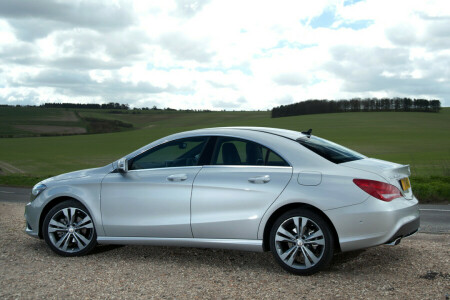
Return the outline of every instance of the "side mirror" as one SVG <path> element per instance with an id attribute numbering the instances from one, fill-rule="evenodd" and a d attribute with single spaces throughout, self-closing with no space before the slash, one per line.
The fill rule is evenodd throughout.
<path id="1" fill-rule="evenodd" d="M 128 160 L 125 158 L 123 158 L 118 161 L 118 171 L 122 173 L 124 173 L 128 172 Z"/>

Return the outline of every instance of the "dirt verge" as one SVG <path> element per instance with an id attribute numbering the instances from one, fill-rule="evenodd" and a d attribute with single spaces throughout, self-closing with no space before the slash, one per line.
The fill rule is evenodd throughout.
<path id="1" fill-rule="evenodd" d="M 63 258 L 50 251 L 43 241 L 26 236 L 24 232 L 23 204 L 0 203 L 0 299 L 22 298 L 95 299 L 173 298 L 196 299 L 204 298 L 255 299 L 442 299 L 450 292 L 450 252 L 450 236 L 419 234 L 403 241 L 397 247 L 381 246 L 361 251 L 336 255 L 330 269 L 309 277 L 297 277 L 284 272 L 274 261 L 270 253 L 255 253 L 235 251 L 169 247 L 123 246 L 98 246 L 92 255 L 74 258 Z"/>

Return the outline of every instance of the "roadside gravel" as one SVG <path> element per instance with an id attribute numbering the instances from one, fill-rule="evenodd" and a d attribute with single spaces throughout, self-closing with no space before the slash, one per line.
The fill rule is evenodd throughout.
<path id="1" fill-rule="evenodd" d="M 336 255 L 330 269 L 309 277 L 297 277 L 284 272 L 274 261 L 270 253 L 254 253 L 237 251 L 168 247 L 122 246 L 98 246 L 92 255 L 74 258 L 64 258 L 52 253 L 43 241 L 29 237 L 23 231 L 24 224 L 22 204 L 0 202 L 0 299 L 25 298 L 70 298 L 86 299 L 145 298 L 166 299 L 181 298 L 198 299 L 202 298 L 243 299 L 282 299 L 287 298 L 312 299 L 444 299 L 450 292 L 450 235 L 417 234 L 395 247 L 381 246 L 361 251 Z"/>

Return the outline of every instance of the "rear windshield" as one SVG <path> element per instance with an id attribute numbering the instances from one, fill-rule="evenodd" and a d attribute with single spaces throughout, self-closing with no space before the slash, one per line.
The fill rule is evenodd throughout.
<path id="1" fill-rule="evenodd" d="M 365 158 L 363 155 L 342 146 L 326 140 L 313 136 L 309 138 L 302 138 L 297 141 L 302 145 L 317 154 L 334 163 L 338 164 L 351 161 L 358 160 Z"/>

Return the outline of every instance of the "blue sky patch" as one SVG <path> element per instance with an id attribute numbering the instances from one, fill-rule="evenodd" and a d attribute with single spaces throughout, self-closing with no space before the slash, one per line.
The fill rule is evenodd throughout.
<path id="1" fill-rule="evenodd" d="M 349 6 L 362 1 L 364 0 L 345 0 L 343 5 L 345 6 Z"/>
<path id="2" fill-rule="evenodd" d="M 277 44 L 274 46 L 269 48 L 265 48 L 261 49 L 262 54 L 264 55 L 256 54 L 252 57 L 256 58 L 265 57 L 267 53 L 271 52 L 273 50 L 285 48 L 301 50 L 303 49 L 310 48 L 318 46 L 318 44 L 305 44 L 298 42 L 290 42 L 286 40 L 279 40 Z"/>
<path id="3" fill-rule="evenodd" d="M 333 9 L 326 9 L 320 16 L 316 17 L 313 18 L 310 22 L 310 26 L 313 28 L 329 28 L 334 23 L 335 19 L 335 10 Z"/>
<path id="4" fill-rule="evenodd" d="M 358 30 L 366 28 L 375 23 L 374 22 L 373 20 L 357 20 L 359 21 L 351 22 L 345 22 L 341 24 L 340 24 L 338 28 L 350 28 L 356 30 Z"/>

